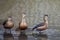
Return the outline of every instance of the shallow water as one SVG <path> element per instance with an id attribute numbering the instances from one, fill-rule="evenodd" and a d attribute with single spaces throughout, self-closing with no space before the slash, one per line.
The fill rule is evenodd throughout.
<path id="1" fill-rule="evenodd" d="M 36 31 L 30 31 L 32 30 L 28 29 L 24 32 L 26 33 L 20 33 L 20 31 L 16 31 L 12 30 L 10 34 L 10 31 L 8 30 L 6 30 L 6 33 L 4 30 L 0 30 L 0 40 L 60 40 L 60 30 L 54 29 L 48 29 L 44 31 L 43 30 L 40 34 L 39 32 L 35 30 Z"/>

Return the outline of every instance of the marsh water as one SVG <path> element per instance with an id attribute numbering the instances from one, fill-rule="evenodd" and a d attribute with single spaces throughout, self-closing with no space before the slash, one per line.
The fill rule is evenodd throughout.
<path id="1" fill-rule="evenodd" d="M 43 30 L 40 34 L 39 31 L 33 30 L 35 31 L 31 31 L 30 27 L 29 29 L 25 30 L 25 32 L 21 33 L 20 31 L 16 30 L 11 30 L 11 32 L 10 34 L 10 30 L 6 29 L 8 30 L 0 30 L 0 40 L 60 40 L 60 31 L 55 29 L 48 29 L 44 31 Z"/>

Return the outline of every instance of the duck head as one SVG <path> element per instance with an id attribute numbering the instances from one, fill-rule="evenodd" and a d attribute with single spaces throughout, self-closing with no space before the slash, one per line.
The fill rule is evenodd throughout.
<path id="1" fill-rule="evenodd" d="M 12 21 L 12 17 L 10 15 L 8 18 L 8 21 Z"/>
<path id="2" fill-rule="evenodd" d="M 26 16 L 24 12 L 22 15 L 23 18 Z"/>
<path id="3" fill-rule="evenodd" d="M 45 23 L 48 23 L 48 15 L 44 15 L 44 19 L 43 17 Z"/>

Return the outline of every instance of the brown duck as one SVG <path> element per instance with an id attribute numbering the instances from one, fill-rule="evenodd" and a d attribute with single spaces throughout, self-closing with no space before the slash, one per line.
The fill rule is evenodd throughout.
<path id="1" fill-rule="evenodd" d="M 9 18 L 3 22 L 3 25 L 5 29 L 11 29 L 14 25 L 13 20 L 12 22 L 12 17 L 9 16 Z"/>
<path id="2" fill-rule="evenodd" d="M 44 15 L 43 20 L 45 21 L 43 22 L 38 24 L 31 29 L 33 30 L 35 29 L 41 31 L 48 29 L 48 15 Z"/>
<path id="3" fill-rule="evenodd" d="M 22 21 L 19 25 L 20 30 L 24 30 L 27 29 L 27 24 L 25 18 L 26 15 L 24 14 L 22 14 Z"/>

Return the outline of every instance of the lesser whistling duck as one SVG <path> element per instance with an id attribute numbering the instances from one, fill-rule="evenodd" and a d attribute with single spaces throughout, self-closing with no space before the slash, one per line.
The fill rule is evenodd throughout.
<path id="1" fill-rule="evenodd" d="M 11 29 L 14 25 L 13 20 L 12 22 L 12 17 L 10 15 L 9 18 L 3 22 L 3 25 L 5 29 Z"/>
<path id="2" fill-rule="evenodd" d="M 41 31 L 48 29 L 48 15 L 44 15 L 43 20 L 45 21 L 43 22 L 38 24 L 34 27 L 31 29 L 34 30 L 35 29 Z"/>
<path id="3" fill-rule="evenodd" d="M 26 24 L 25 16 L 26 16 L 24 12 L 22 15 L 22 21 L 19 25 L 20 30 L 24 30 L 27 29 L 27 22 Z"/>

